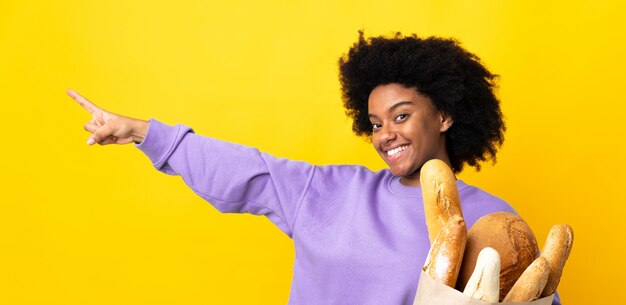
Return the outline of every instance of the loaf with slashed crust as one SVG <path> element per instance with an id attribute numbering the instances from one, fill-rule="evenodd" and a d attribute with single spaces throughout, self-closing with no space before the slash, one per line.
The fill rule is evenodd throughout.
<path id="1" fill-rule="evenodd" d="M 430 277 L 450 287 L 454 287 L 457 281 L 460 268 L 462 262 L 466 239 L 467 230 L 465 222 L 463 218 L 459 216 L 454 216 L 445 224 L 443 228 L 437 236 L 432 244 L 423 269 Z"/>
<path id="2" fill-rule="evenodd" d="M 541 296 L 543 297 L 551 295 L 555 292 L 560 280 L 565 263 L 569 256 L 573 243 L 574 236 L 572 228 L 566 224 L 557 224 L 552 227 L 547 238 L 542 251 L 541 256 L 546 258 L 550 266 L 551 271 L 545 288 Z"/>
<path id="3" fill-rule="evenodd" d="M 463 217 L 459 195 L 454 174 L 450 167 L 444 161 L 437 159 L 431 159 L 424 164 L 420 170 L 420 181 L 424 205 L 424 211 L 430 239 L 432 244 L 444 225 L 454 216 L 458 216 Z"/>
<path id="4" fill-rule="evenodd" d="M 511 289 L 503 300 L 504 303 L 513 302 L 530 302 L 539 298 L 548 280 L 550 272 L 550 267 L 548 261 L 543 257 L 539 257 L 532 262 L 526 269 L 515 283 Z"/>

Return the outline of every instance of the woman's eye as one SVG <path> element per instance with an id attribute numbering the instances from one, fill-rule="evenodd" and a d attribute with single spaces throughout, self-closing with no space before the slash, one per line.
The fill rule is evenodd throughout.
<path id="1" fill-rule="evenodd" d="M 397 116 L 395 120 L 396 121 L 401 121 L 407 117 L 409 116 L 405 114 L 401 114 Z"/>
<path id="2" fill-rule="evenodd" d="M 372 129 L 374 130 L 378 130 L 381 126 L 381 124 L 377 123 L 372 123 Z"/>

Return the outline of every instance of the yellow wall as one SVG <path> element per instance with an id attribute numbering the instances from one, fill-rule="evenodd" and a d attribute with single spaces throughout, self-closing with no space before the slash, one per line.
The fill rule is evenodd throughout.
<path id="1" fill-rule="evenodd" d="M 559 290 L 566 305 L 615 303 L 626 268 L 623 192 L 625 167 L 624 120 L 625 26 L 623 20 L 626 10 L 618 1 L 486 1 L 204 1 L 0 1 L 0 114 L 2 181 L 0 196 L 0 304 L 287 304 L 294 254 L 291 241 L 263 217 L 221 214 L 192 193 L 179 179 L 155 171 L 145 156 L 131 146 L 88 147 L 82 125 L 91 117 L 63 93 L 71 87 L 106 109 L 141 118 L 154 117 L 168 123 L 186 123 L 200 133 L 253 146 L 276 155 L 318 163 L 359 163 L 376 170 L 385 166 L 368 144 L 353 136 L 340 104 L 336 60 L 356 40 L 358 28 L 371 35 L 401 32 L 456 37 L 501 77 L 499 92 L 508 123 L 507 139 L 494 168 L 488 163 L 481 172 L 465 171 L 460 177 L 508 200 L 533 227 L 541 245 L 552 223 L 569 223 L 576 231 L 576 242 Z"/>

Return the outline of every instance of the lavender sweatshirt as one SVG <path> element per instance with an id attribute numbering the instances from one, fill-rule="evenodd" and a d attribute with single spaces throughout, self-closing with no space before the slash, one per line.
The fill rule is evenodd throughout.
<path id="1" fill-rule="evenodd" d="M 402 185 L 388 170 L 373 172 L 362 166 L 347 165 L 335 166 L 315 166 L 307 163 L 278 158 L 249 147 L 225 142 L 195 134 L 190 128 L 182 125 L 169 126 L 151 118 L 148 132 L 143 142 L 136 146 L 149 157 L 155 168 L 167 174 L 180 176 L 193 191 L 223 213 L 248 213 L 265 216 L 294 241 L 296 256 L 289 305 L 359 304 L 364 305 L 412 305 L 419 276 L 429 248 L 429 240 L 424 215 L 421 188 Z M 468 227 L 483 215 L 498 211 L 515 212 L 506 202 L 464 182 L 457 180 L 464 216 Z"/>

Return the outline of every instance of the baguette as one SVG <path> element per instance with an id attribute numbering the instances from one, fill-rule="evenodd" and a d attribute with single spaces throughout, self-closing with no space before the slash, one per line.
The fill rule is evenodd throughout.
<path id="1" fill-rule="evenodd" d="M 450 167 L 443 161 L 437 159 L 433 159 L 426 162 L 420 170 L 420 182 L 423 196 L 424 206 L 424 211 L 430 240 L 432 244 L 444 225 L 454 216 L 459 216 L 463 218 L 459 195 L 456 184 L 456 179 Z"/>
<path id="2" fill-rule="evenodd" d="M 551 271 L 546 286 L 541 295 L 543 297 L 551 295 L 555 292 L 560 280 L 565 263 L 569 256 L 573 243 L 574 236 L 572 228 L 565 224 L 560 224 L 552 227 L 545 243 L 541 256 L 546 258 L 550 266 Z"/>
<path id="3" fill-rule="evenodd" d="M 430 277 L 448 286 L 455 287 L 463 257 L 467 231 L 465 222 L 463 218 L 459 216 L 455 216 L 447 222 L 432 244 L 423 269 Z"/>
<path id="4" fill-rule="evenodd" d="M 491 303 L 498 303 L 499 299 L 499 287 L 500 265 L 500 257 L 497 251 L 490 247 L 486 247 L 479 253 L 475 268 L 463 292 L 466 295 L 474 299 L 476 299 Z"/>
<path id="5" fill-rule="evenodd" d="M 530 302 L 539 298 L 548 280 L 550 272 L 550 267 L 547 259 L 543 257 L 539 257 L 530 264 L 515 283 L 502 302 Z"/>

